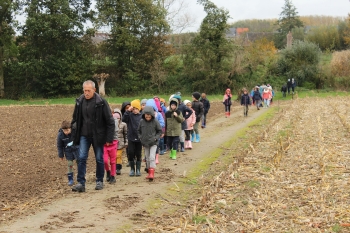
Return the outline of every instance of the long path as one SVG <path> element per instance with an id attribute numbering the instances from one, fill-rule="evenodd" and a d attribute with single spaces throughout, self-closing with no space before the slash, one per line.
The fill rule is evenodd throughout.
<path id="1" fill-rule="evenodd" d="M 223 113 L 214 117 L 208 122 L 208 126 L 200 131 L 201 139 L 201 143 L 193 143 L 193 150 L 187 150 L 183 153 L 178 153 L 177 160 L 169 160 L 168 153 L 160 157 L 160 163 L 157 168 L 155 174 L 155 180 L 149 183 L 145 178 L 146 175 L 142 168 L 142 177 L 128 177 L 128 167 L 122 168 L 122 175 L 117 177 L 117 183 L 114 185 L 105 184 L 103 191 L 94 191 L 94 175 L 92 171 L 88 171 L 87 185 L 85 193 L 72 193 L 63 198 L 56 201 L 30 216 L 23 216 L 7 225 L 0 226 L 0 233 L 5 233 L 14 232 L 19 233 L 23 232 L 27 233 L 32 232 L 50 232 L 65 233 L 78 231 L 82 233 L 113 231 L 117 230 L 121 226 L 132 226 L 133 216 L 141 214 L 154 199 L 156 194 L 162 191 L 174 186 L 179 179 L 185 174 L 191 171 L 204 157 L 209 156 L 214 150 L 233 137 L 237 131 L 247 126 L 253 120 L 260 116 L 265 110 L 263 109 L 259 111 L 252 107 L 247 118 L 243 117 L 243 112 L 240 107 L 234 107 L 230 118 L 225 118 Z"/>

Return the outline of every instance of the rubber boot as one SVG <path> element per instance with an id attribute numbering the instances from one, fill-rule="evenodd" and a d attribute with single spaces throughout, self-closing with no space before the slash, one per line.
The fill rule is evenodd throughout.
<path id="1" fill-rule="evenodd" d="M 148 174 L 149 175 L 145 178 L 150 180 L 148 181 L 153 181 L 154 177 L 155 168 L 154 170 L 154 168 L 150 168 Z"/>
<path id="2" fill-rule="evenodd" d="M 188 144 L 189 140 L 185 140 L 184 145 L 185 149 L 189 149 Z"/>
<path id="3" fill-rule="evenodd" d="M 135 162 L 133 161 L 129 161 L 130 169 L 129 177 L 130 176 L 135 176 Z"/>
<path id="4" fill-rule="evenodd" d="M 176 150 L 171 150 L 171 159 L 176 160 L 176 156 L 177 152 Z"/>
<path id="5" fill-rule="evenodd" d="M 69 173 L 67 174 L 68 180 L 68 186 L 72 186 L 74 183 L 73 177 L 73 173 Z"/>
<path id="6" fill-rule="evenodd" d="M 228 117 L 230 117 L 230 112 L 228 112 Z"/>
<path id="7" fill-rule="evenodd" d="M 184 142 L 180 142 L 181 148 L 181 152 L 185 152 Z"/>
<path id="8" fill-rule="evenodd" d="M 156 154 L 155 159 L 155 163 L 158 164 L 159 164 L 159 154 Z"/>
<path id="9" fill-rule="evenodd" d="M 115 176 L 111 176 L 110 179 L 109 184 L 113 184 L 117 182 L 116 181 Z"/>
<path id="10" fill-rule="evenodd" d="M 192 149 L 192 142 L 190 141 L 188 141 L 188 149 Z"/>
<path id="11" fill-rule="evenodd" d="M 190 141 L 193 142 L 195 139 L 195 133 L 194 132 L 190 135 L 192 136 Z"/>
<path id="12" fill-rule="evenodd" d="M 136 161 L 136 176 L 141 176 L 141 171 L 140 173 L 141 165 L 141 161 Z"/>
<path id="13" fill-rule="evenodd" d="M 122 164 L 117 164 L 116 167 L 116 175 L 121 175 Z"/>
<path id="14" fill-rule="evenodd" d="M 164 148 L 164 138 L 161 138 L 159 141 L 159 153 L 160 155 L 164 155 L 164 151 L 165 153 Z"/>
<path id="15" fill-rule="evenodd" d="M 195 140 L 196 143 L 200 142 L 200 135 L 198 134 L 196 134 L 196 142 Z"/>
<path id="16" fill-rule="evenodd" d="M 225 118 L 229 117 L 228 116 L 228 112 L 225 112 Z"/>
<path id="17" fill-rule="evenodd" d="M 110 171 L 107 171 L 106 174 L 106 181 L 109 182 L 110 180 L 110 176 L 111 178 L 110 173 Z"/>

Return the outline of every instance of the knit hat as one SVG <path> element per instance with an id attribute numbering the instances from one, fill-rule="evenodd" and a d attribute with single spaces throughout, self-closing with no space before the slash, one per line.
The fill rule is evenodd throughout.
<path id="1" fill-rule="evenodd" d="M 142 99 L 141 101 L 141 105 L 146 104 L 147 100 L 148 99 Z"/>
<path id="2" fill-rule="evenodd" d="M 178 95 L 181 96 L 181 92 L 178 92 L 174 95 Z"/>
<path id="3" fill-rule="evenodd" d="M 184 100 L 183 102 L 186 106 L 189 102 L 190 103 L 192 102 L 188 100 Z"/>
<path id="4" fill-rule="evenodd" d="M 132 107 L 137 109 L 140 110 L 141 110 L 141 104 L 139 99 L 134 99 L 136 100 L 131 101 L 131 105 Z"/>
<path id="5" fill-rule="evenodd" d="M 175 98 L 179 100 L 181 100 L 181 96 L 176 94 L 172 96 L 174 97 L 172 98 Z"/>
<path id="6" fill-rule="evenodd" d="M 192 96 L 197 100 L 199 100 L 200 96 L 201 96 L 199 92 L 196 92 L 192 93 Z"/>

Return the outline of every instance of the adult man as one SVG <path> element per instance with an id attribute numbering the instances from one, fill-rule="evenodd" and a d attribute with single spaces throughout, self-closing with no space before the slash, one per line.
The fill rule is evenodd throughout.
<path id="1" fill-rule="evenodd" d="M 210 108 L 210 103 L 208 99 L 206 97 L 206 93 L 202 93 L 201 96 L 200 103 L 201 101 L 203 105 L 204 111 L 202 118 L 202 123 L 201 127 L 204 128 L 206 127 L 206 117 L 208 112 Z"/>
<path id="2" fill-rule="evenodd" d="M 71 191 L 80 192 L 85 192 L 85 188 L 86 162 L 88 158 L 88 154 L 91 144 L 94 151 L 96 162 L 96 185 L 95 189 L 99 190 L 103 189 L 104 166 L 103 157 L 103 148 L 105 143 L 107 146 L 112 145 L 115 128 L 115 123 L 108 104 L 100 95 L 96 93 L 95 82 L 88 80 L 83 83 L 83 89 L 84 93 L 76 100 L 72 123 L 76 123 L 76 134 L 73 140 L 74 145 L 80 145 L 77 180 L 78 184 L 73 187 Z"/>

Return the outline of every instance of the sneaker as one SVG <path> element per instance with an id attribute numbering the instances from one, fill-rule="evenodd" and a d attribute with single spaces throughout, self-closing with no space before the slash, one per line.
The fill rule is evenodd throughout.
<path id="1" fill-rule="evenodd" d="M 109 183 L 109 184 L 113 184 L 116 183 L 116 180 L 114 176 L 111 176 Z"/>
<path id="2" fill-rule="evenodd" d="M 97 184 L 96 185 L 95 190 L 102 190 L 103 188 L 103 182 L 99 181 L 95 183 Z"/>
<path id="3" fill-rule="evenodd" d="M 85 192 L 85 186 L 84 186 L 80 183 L 76 184 L 73 188 L 72 186 L 72 191 L 75 192 Z"/>

